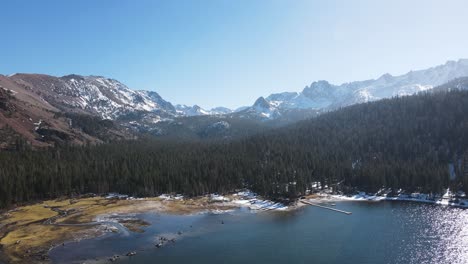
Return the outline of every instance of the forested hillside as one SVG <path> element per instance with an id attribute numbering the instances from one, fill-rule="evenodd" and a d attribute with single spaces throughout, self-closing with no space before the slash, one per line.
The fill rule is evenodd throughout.
<path id="1" fill-rule="evenodd" d="M 155 124 L 147 131 L 141 131 L 147 134 L 158 137 L 161 140 L 175 139 L 173 140 L 214 141 L 237 139 L 253 135 L 269 129 L 273 128 L 275 124 L 269 124 L 252 120 L 239 118 L 228 116 L 218 116 L 207 115 L 203 116 L 180 117 L 174 120 L 164 121 Z"/>
<path id="2" fill-rule="evenodd" d="M 351 106 L 284 128 L 237 140 L 220 143 L 207 142 L 179 143 L 175 141 L 150 139 L 92 146 L 70 147 L 4 152 L 0 152 L 0 207 L 15 203 L 77 193 L 101 193 L 113 191 L 140 196 L 148 196 L 171 192 L 197 195 L 215 192 L 227 192 L 239 188 L 248 187 L 261 194 L 273 197 L 296 197 L 303 194 L 315 181 L 346 191 L 355 189 L 375 191 L 383 187 L 402 188 L 409 191 L 439 192 L 450 185 L 454 188 L 463 188 L 468 191 L 465 163 L 468 159 L 468 91 L 456 91 L 428 93 Z M 456 177 L 449 181 L 449 164 L 454 164 Z"/>

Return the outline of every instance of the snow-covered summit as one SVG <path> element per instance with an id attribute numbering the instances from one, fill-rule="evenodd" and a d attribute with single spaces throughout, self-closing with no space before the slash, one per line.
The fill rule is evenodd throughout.
<path id="1" fill-rule="evenodd" d="M 277 108 L 278 106 L 275 101 L 268 101 L 263 97 L 259 97 L 256 101 L 253 106 L 241 111 L 239 113 L 241 117 L 267 119 L 274 119 L 280 116 L 280 114 Z"/>
<path id="2" fill-rule="evenodd" d="M 403 75 L 395 76 L 387 73 L 375 79 L 345 83 L 338 85 L 332 84 L 325 80 L 316 81 L 307 86 L 300 92 L 289 92 L 277 93 L 258 98 L 252 106 L 233 110 L 223 107 L 218 107 L 208 110 L 196 105 L 191 106 L 183 105 L 173 105 L 169 102 L 164 100 L 158 93 L 153 91 L 133 90 L 117 80 L 100 76 L 92 76 L 70 75 L 59 77 L 40 74 L 16 74 L 6 77 L 33 91 L 43 100 L 56 108 L 67 111 L 91 113 L 105 119 L 130 119 L 138 125 L 143 118 L 147 124 L 152 124 L 182 116 L 225 115 L 258 120 L 268 120 L 280 118 L 285 120 L 298 119 L 311 116 L 307 113 L 318 113 L 354 104 L 368 102 L 390 97 L 411 95 L 422 91 L 426 91 L 457 78 L 468 76 L 468 59 L 461 59 L 457 61 L 449 61 L 444 64 L 423 70 L 411 71 Z"/>
<path id="3" fill-rule="evenodd" d="M 212 108 L 209 112 L 211 113 L 209 114 L 216 115 L 221 115 L 228 114 L 233 112 L 234 111 L 230 109 L 225 107 L 214 107 L 216 108 Z"/>
<path id="4" fill-rule="evenodd" d="M 175 108 L 168 102 L 164 100 L 155 91 L 139 91 L 133 90 L 115 79 L 106 78 L 101 76 L 87 76 L 69 75 L 61 78 L 70 89 L 77 92 L 76 97 L 77 106 L 92 111 L 97 112 L 102 118 L 113 119 L 117 118 L 123 114 L 136 111 L 145 111 L 149 112 L 160 111 L 175 114 Z"/>
<path id="5" fill-rule="evenodd" d="M 44 100 L 56 107 L 65 111 L 80 112 L 93 114 L 99 116 L 104 119 L 116 119 L 127 114 L 137 112 L 152 112 L 164 115 L 175 115 L 175 109 L 171 104 L 160 97 L 156 92 L 150 91 L 139 91 L 133 90 L 117 80 L 100 76 L 83 76 L 74 74 L 58 77 L 40 74 L 16 74 L 8 78 L 33 91 Z"/>
<path id="6" fill-rule="evenodd" d="M 178 114 L 182 116 L 193 116 L 214 115 L 224 115 L 229 114 L 233 112 L 231 109 L 224 107 L 216 107 L 209 110 L 207 110 L 197 105 L 189 106 L 179 104 L 175 106 L 176 109 Z"/>
<path id="7" fill-rule="evenodd" d="M 324 110 L 331 110 L 354 104 L 361 103 L 399 96 L 411 95 L 420 92 L 429 90 L 435 87 L 460 77 L 468 76 L 468 59 L 461 59 L 457 61 L 449 61 L 442 65 L 422 70 L 412 71 L 399 76 L 394 76 L 388 73 L 384 74 L 378 78 L 374 79 L 344 83 L 340 85 L 335 85 L 323 80 L 317 81 L 307 86 L 300 93 L 288 92 L 273 94 L 265 98 L 261 97 L 250 107 L 246 111 L 253 112 L 257 112 L 258 116 L 264 116 L 271 119 L 271 115 L 264 115 L 267 108 L 270 113 L 277 113 L 273 116 L 280 116 L 283 112 L 291 110 L 301 110 L 308 109 L 321 111 Z"/>
<path id="8" fill-rule="evenodd" d="M 197 105 L 190 106 L 178 104 L 178 105 L 175 106 L 176 109 L 178 114 L 182 116 L 195 116 L 208 115 L 211 113 Z"/>

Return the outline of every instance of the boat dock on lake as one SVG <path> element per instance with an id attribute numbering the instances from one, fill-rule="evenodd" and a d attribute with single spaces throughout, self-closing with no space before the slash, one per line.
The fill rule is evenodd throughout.
<path id="1" fill-rule="evenodd" d="M 326 209 L 341 213 L 349 215 L 353 214 L 351 213 L 353 212 L 349 212 L 333 208 L 325 206 L 310 202 L 306 200 L 300 200 L 300 202 L 301 202 L 308 205 Z"/>

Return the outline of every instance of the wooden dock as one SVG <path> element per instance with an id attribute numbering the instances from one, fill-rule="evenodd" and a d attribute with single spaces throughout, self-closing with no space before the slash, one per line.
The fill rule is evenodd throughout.
<path id="1" fill-rule="evenodd" d="M 352 213 L 353 212 L 349 212 L 333 208 L 317 204 L 307 201 L 303 200 L 299 200 L 303 203 L 311 206 L 315 206 L 317 207 L 326 209 L 334 211 L 348 215 L 351 215 Z"/>

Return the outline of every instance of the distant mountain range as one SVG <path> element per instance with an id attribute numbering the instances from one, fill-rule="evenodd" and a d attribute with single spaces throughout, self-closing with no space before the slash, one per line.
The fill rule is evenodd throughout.
<path id="1" fill-rule="evenodd" d="M 230 109 L 225 107 L 219 107 L 213 108 L 210 110 L 206 110 L 197 105 L 190 106 L 177 104 L 175 107 L 177 111 L 177 113 L 183 116 L 191 116 L 212 115 L 221 115 L 228 114 L 233 112 L 234 111 Z"/>
<path id="2" fill-rule="evenodd" d="M 440 85 L 460 77 L 468 76 L 468 59 L 461 59 L 457 61 L 449 61 L 443 65 L 438 66 L 423 70 L 411 71 L 403 75 L 397 76 L 393 76 L 387 73 L 376 79 L 346 83 L 339 85 L 335 85 L 323 80 L 314 82 L 310 85 L 305 87 L 302 92 L 288 92 L 272 94 L 265 98 L 261 97 L 250 107 L 244 110 L 250 117 L 254 116 L 265 119 L 276 119 L 293 110 L 329 111 L 354 104 L 361 103 L 399 96 L 411 95 L 423 91 L 429 90 L 436 86 Z"/>
<path id="3" fill-rule="evenodd" d="M 132 90 L 119 81 L 101 76 L 90 76 L 70 75 L 59 77 L 40 74 L 16 74 L 8 76 L 0 75 L 0 129 L 6 127 L 24 136 L 29 140 L 38 140 L 38 145 L 49 138 L 80 142 L 105 141 L 108 137 L 129 138 L 133 132 L 147 132 L 158 135 L 167 135 L 176 130 L 185 134 L 191 131 L 198 135 L 211 136 L 205 131 L 216 131 L 218 136 L 233 135 L 225 132 L 231 130 L 239 131 L 242 124 L 241 120 L 247 120 L 250 127 L 255 127 L 252 122 L 270 123 L 275 125 L 289 123 L 314 116 L 320 113 L 355 104 L 393 97 L 410 95 L 423 91 L 427 91 L 461 77 L 468 76 L 468 59 L 461 59 L 423 70 L 411 71 L 401 76 L 393 76 L 387 73 L 376 79 L 346 83 L 339 85 L 335 85 L 323 80 L 314 82 L 304 88 L 302 92 L 287 92 L 272 94 L 266 97 L 259 97 L 252 106 L 244 107 L 234 110 L 223 107 L 219 107 L 207 110 L 197 106 L 175 105 L 165 100 L 155 91 Z M 100 133 L 89 133 L 90 128 L 76 127 L 84 122 L 74 122 L 80 114 L 94 117 L 87 121 L 100 128 Z M 119 127 L 110 127 L 99 121 L 108 119 L 113 120 Z M 202 120 L 198 117 L 211 117 Z M 237 124 L 233 128 L 230 123 Z"/>

